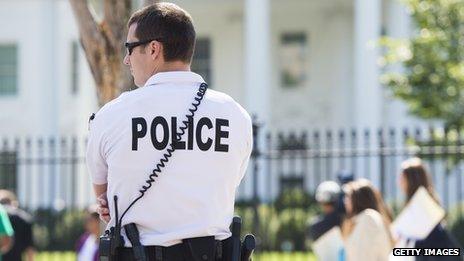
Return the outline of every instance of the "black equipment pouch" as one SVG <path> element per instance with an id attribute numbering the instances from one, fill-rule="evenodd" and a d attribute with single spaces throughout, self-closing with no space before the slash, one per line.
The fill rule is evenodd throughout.
<path id="1" fill-rule="evenodd" d="M 106 231 L 105 234 L 100 237 L 99 246 L 99 260 L 102 261 L 109 261 L 114 259 L 115 258 L 111 258 L 111 238 L 109 235 L 109 231 Z"/>
<path id="2" fill-rule="evenodd" d="M 251 260 L 251 257 L 256 246 L 256 241 L 254 235 L 248 234 L 244 237 L 243 241 L 240 240 L 241 236 L 241 229 L 242 221 L 239 216 L 235 216 L 232 221 L 230 228 L 231 233 L 232 231 L 231 242 L 231 252 L 230 261 L 247 261 Z"/>
<path id="3" fill-rule="evenodd" d="M 134 257 L 136 261 L 146 261 L 148 260 L 146 255 L 145 248 L 141 243 L 140 241 L 139 232 L 135 223 L 132 223 L 124 225 L 124 230 L 125 228 L 127 238 L 128 238 L 132 245 L 132 248 L 134 253 Z"/>
<path id="4" fill-rule="evenodd" d="M 241 245 L 240 238 L 242 221 L 240 217 L 236 216 L 234 216 L 230 228 L 231 233 L 232 233 L 231 237 L 232 241 L 232 250 L 231 261 L 240 261 L 241 253 Z"/>
<path id="5" fill-rule="evenodd" d="M 120 232 L 121 228 L 119 223 L 117 222 L 118 218 L 117 203 L 117 196 L 114 196 L 114 203 L 116 211 L 116 223 L 115 227 L 111 227 L 110 230 L 106 230 L 104 235 L 100 237 L 99 250 L 99 260 L 104 261 L 117 261 L 117 247 L 124 247 L 124 241 L 122 236 Z"/>
<path id="6" fill-rule="evenodd" d="M 215 261 L 216 245 L 216 241 L 214 236 L 210 236 L 208 237 L 202 237 L 185 239 L 182 241 L 185 249 L 186 254 L 188 258 L 187 260 L 200 261 Z"/>
<path id="7" fill-rule="evenodd" d="M 116 252 L 118 247 L 122 247 L 124 246 L 124 242 L 123 238 L 120 234 L 120 231 L 116 233 L 117 228 L 111 227 L 110 230 L 105 231 L 104 235 L 100 237 L 99 249 L 99 253 L 100 259 L 98 260 L 105 261 L 115 261 L 117 260 L 116 256 L 118 256 Z"/>
<path id="8" fill-rule="evenodd" d="M 253 253 L 256 246 L 256 242 L 255 237 L 251 234 L 247 234 L 244 238 L 241 247 L 241 256 L 240 260 L 243 261 L 247 261 L 251 260 L 251 257 Z"/>

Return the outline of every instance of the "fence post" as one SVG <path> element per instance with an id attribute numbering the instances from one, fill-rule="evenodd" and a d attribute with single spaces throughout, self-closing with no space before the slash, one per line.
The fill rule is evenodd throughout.
<path id="1" fill-rule="evenodd" d="M 461 175 L 462 175 L 461 171 L 462 169 L 461 164 L 462 153 L 461 149 L 462 143 L 462 136 L 461 131 L 462 131 L 460 127 L 456 128 L 457 135 L 456 148 L 457 146 L 456 154 L 457 160 L 456 158 L 457 169 L 456 173 L 457 177 L 456 188 L 458 195 L 458 200 L 457 198 L 458 206 L 458 216 L 460 220 L 462 217 L 462 189 L 461 185 L 462 183 L 462 179 Z"/>
<path id="2" fill-rule="evenodd" d="M 386 164 L 385 166 L 386 149 L 384 135 L 383 129 L 379 129 L 378 133 L 379 145 L 379 159 L 380 175 L 379 179 L 380 183 L 380 189 L 381 195 L 385 198 L 385 181 L 386 169 L 385 171 Z"/>
<path id="3" fill-rule="evenodd" d="M 79 184 L 77 181 L 78 180 L 76 176 L 77 174 L 77 164 L 78 162 L 77 157 L 78 159 L 77 150 L 77 137 L 75 136 L 71 138 L 71 158 L 70 156 L 71 162 L 71 185 L 72 183 L 71 190 L 71 202 L 72 206 L 76 207 L 78 206 L 77 202 L 76 191 Z"/>

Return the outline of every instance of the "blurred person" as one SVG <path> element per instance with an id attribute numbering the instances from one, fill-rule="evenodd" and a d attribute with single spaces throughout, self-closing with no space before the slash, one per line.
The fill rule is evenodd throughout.
<path id="1" fill-rule="evenodd" d="M 354 176 L 353 172 L 346 170 L 340 170 L 337 174 L 337 179 L 340 186 L 342 186 L 354 180 Z M 343 201 L 344 195 L 343 189 L 340 194 L 339 192 L 338 208 L 339 212 L 343 214 L 347 213 L 346 212 Z"/>
<path id="2" fill-rule="evenodd" d="M 12 248 L 8 252 L 3 255 L 3 261 L 16 261 L 23 260 L 23 254 L 26 259 L 24 260 L 30 261 L 34 260 L 35 250 L 33 240 L 33 231 L 32 233 L 33 220 L 31 215 L 25 211 L 19 208 L 19 204 L 16 195 L 12 191 L 6 190 L 0 190 L 0 203 L 4 206 L 10 220 L 12 227 L 14 231 L 14 238 Z"/>
<path id="3" fill-rule="evenodd" d="M 99 256 L 98 247 L 100 231 L 100 219 L 99 214 L 97 211 L 97 205 L 93 206 L 90 206 L 86 212 L 85 222 L 84 224 L 85 228 L 85 232 L 78 240 L 76 244 L 77 261 L 97 261 Z"/>
<path id="4" fill-rule="evenodd" d="M 390 233 L 390 229 L 391 217 L 383 201 L 379 191 L 366 179 L 360 179 L 346 184 L 343 188 L 345 194 L 344 203 L 346 210 L 347 217 L 342 225 L 342 234 L 344 239 L 345 253 L 345 257 L 347 261 L 377 261 L 388 260 L 389 254 L 392 251 L 393 245 L 392 237 Z"/>
<path id="5" fill-rule="evenodd" d="M 354 175 L 351 171 L 347 170 L 339 170 L 337 174 L 337 179 L 340 185 L 343 185 L 350 182 L 354 180 Z"/>
<path id="6" fill-rule="evenodd" d="M 13 243 L 13 237 L 14 231 L 13 229 L 7 213 L 5 209 L 1 204 L 0 207 L 0 261 L 2 261 L 2 256 L 11 249 L 11 247 Z"/>
<path id="7" fill-rule="evenodd" d="M 337 183 L 333 181 L 325 181 L 317 186 L 315 197 L 321 209 L 322 214 L 316 217 L 314 221 L 311 222 L 309 230 L 309 237 L 313 242 L 313 249 L 318 260 L 332 261 L 338 260 L 340 250 L 343 248 L 341 239 L 340 226 L 342 218 L 342 213 L 338 207 L 340 199 L 341 189 Z"/>
<path id="8" fill-rule="evenodd" d="M 339 196 L 341 192 L 341 188 L 336 182 L 332 181 L 325 181 L 317 186 L 315 197 L 321 209 L 322 213 L 311 223 L 309 233 L 310 239 L 314 241 L 318 239 L 322 235 L 334 227 L 340 226 L 342 218 L 342 214 L 337 208 L 339 200 Z"/>
<path id="9" fill-rule="evenodd" d="M 428 172 L 421 159 L 417 158 L 411 158 L 401 163 L 401 171 L 399 177 L 399 186 L 406 197 L 405 205 L 409 202 L 419 188 L 424 187 L 436 203 L 440 204 L 439 200 L 436 194 Z M 414 244 L 414 248 L 459 248 L 460 246 L 456 239 L 444 229 L 444 225 L 440 222 L 424 240 L 417 240 Z M 461 260 L 461 257 L 443 257 L 419 256 L 415 260 Z M 405 239 L 409 241 L 414 239 Z"/>

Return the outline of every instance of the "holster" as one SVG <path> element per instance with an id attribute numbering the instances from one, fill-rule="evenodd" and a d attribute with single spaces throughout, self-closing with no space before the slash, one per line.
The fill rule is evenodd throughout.
<path id="1" fill-rule="evenodd" d="M 202 237 L 185 239 L 182 241 L 184 246 L 186 255 L 187 255 L 186 259 L 196 261 L 214 261 L 216 257 L 216 241 L 213 235 L 208 237 Z"/>
<path id="2" fill-rule="evenodd" d="M 131 242 L 135 260 L 140 261 L 148 261 L 145 251 L 145 249 L 143 245 L 142 244 L 141 245 L 139 232 L 135 223 L 131 223 L 124 226 L 125 232 L 126 230 L 126 235 L 130 242 Z"/>

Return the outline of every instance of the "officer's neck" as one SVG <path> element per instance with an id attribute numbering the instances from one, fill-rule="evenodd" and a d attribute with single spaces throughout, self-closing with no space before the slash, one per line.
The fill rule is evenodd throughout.
<path id="1" fill-rule="evenodd" d="M 157 72 L 161 72 L 180 71 L 190 71 L 190 65 L 191 64 L 180 61 L 174 61 L 170 62 L 164 62 L 159 68 Z"/>

